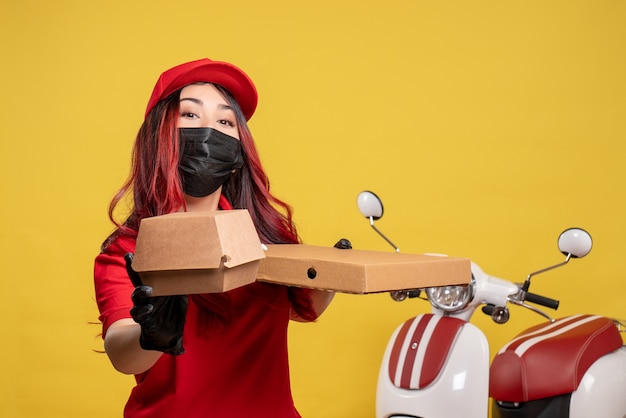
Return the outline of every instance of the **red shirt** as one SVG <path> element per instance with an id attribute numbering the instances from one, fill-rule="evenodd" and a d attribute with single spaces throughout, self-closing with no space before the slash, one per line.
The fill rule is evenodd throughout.
<path id="1" fill-rule="evenodd" d="M 228 292 L 230 299 L 230 319 L 226 325 L 215 321 L 201 321 L 200 308 L 190 296 L 184 335 L 185 354 L 177 356 L 163 354 L 154 366 L 146 372 L 136 376 L 137 385 L 133 389 L 124 411 L 124 417 L 182 417 L 186 418 L 205 417 L 256 417 L 289 418 L 300 417 L 293 403 L 290 386 L 287 350 L 287 331 L 292 305 L 288 287 L 257 282 Z M 132 285 L 125 269 L 123 254 L 134 251 L 135 241 L 131 238 L 118 238 L 96 258 L 94 275 L 96 296 L 104 335 L 111 324 L 122 318 L 130 318 Z M 303 289 L 291 289 L 291 292 L 307 292 Z"/>

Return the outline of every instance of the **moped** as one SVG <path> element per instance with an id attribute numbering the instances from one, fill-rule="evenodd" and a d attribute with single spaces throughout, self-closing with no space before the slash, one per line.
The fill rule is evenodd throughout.
<path id="1" fill-rule="evenodd" d="M 560 301 L 529 292 L 531 277 L 566 264 L 572 259 L 585 257 L 592 248 L 592 237 L 583 229 L 569 228 L 558 237 L 558 247 L 565 257 L 565 261 L 530 274 L 523 283 L 518 284 L 486 274 L 478 265 L 472 263 L 467 285 L 393 291 L 390 296 L 397 301 L 414 298 L 427 299 L 432 307 L 430 313 L 417 315 L 397 327 L 387 345 L 379 372 L 376 403 L 376 418 L 404 417 L 421 418 L 487 418 L 490 404 L 492 418 L 525 417 L 558 418 L 563 417 L 592 418 L 626 417 L 626 351 L 620 334 L 624 329 L 624 323 L 604 316 L 582 314 L 555 319 L 530 303 L 557 310 Z M 491 362 L 488 340 L 483 332 L 469 321 L 478 307 L 498 324 L 505 324 L 510 317 L 508 305 L 522 306 L 542 316 L 544 321 L 522 332 L 502 347 Z M 364 191 L 358 195 L 357 204 L 362 215 L 369 219 L 370 226 L 398 252 L 398 248 L 374 224 L 383 214 L 383 203 L 374 192 Z"/>

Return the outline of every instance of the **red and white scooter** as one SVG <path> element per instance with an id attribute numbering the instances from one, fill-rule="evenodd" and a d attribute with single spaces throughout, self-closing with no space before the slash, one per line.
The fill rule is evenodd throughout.
<path id="1" fill-rule="evenodd" d="M 530 274 L 523 284 L 517 284 L 488 275 L 477 264 L 472 264 L 471 284 L 463 286 L 449 286 L 391 292 L 392 299 L 399 301 L 425 294 L 432 307 L 431 313 L 419 315 L 406 321 L 395 330 L 386 348 L 380 370 L 377 389 L 376 417 L 453 418 L 487 418 L 490 401 L 492 418 L 515 417 L 540 417 L 619 418 L 626 417 L 626 353 L 620 333 L 624 327 L 619 321 L 596 315 L 576 315 L 555 320 L 528 302 L 556 310 L 558 301 L 528 292 L 532 276 L 566 264 L 573 258 L 583 258 L 592 248 L 591 236 L 582 229 L 572 228 L 563 232 L 558 239 L 559 250 L 566 256 L 565 261 Z M 543 316 L 547 320 L 524 331 L 500 349 L 490 366 L 490 352 L 487 338 L 481 330 L 468 321 L 479 306 L 499 325 L 509 320 L 508 304 L 525 307 Z M 398 251 L 397 247 L 373 225 L 383 214 L 382 202 L 373 192 L 360 193 L 357 202 L 362 215 L 369 219 L 371 227 Z"/>

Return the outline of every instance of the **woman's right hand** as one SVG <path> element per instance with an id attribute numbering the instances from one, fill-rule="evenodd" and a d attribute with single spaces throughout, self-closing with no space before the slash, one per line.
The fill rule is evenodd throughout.
<path id="1" fill-rule="evenodd" d="M 141 348 L 145 350 L 154 350 L 174 355 L 184 354 L 183 336 L 188 300 L 186 295 L 162 296 L 152 297 L 152 287 L 143 284 L 138 273 L 132 269 L 133 253 L 128 253 L 124 256 L 128 274 L 135 288 L 131 296 L 134 305 L 130 312 L 132 319 L 142 327 L 139 340 Z"/>

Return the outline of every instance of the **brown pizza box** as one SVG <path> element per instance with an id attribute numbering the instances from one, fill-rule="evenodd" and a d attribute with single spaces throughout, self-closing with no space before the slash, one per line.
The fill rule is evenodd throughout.
<path id="1" fill-rule="evenodd" d="M 143 219 L 140 225 L 132 267 L 138 272 L 144 284 L 152 286 L 154 296 L 166 295 L 208 293 L 224 292 L 250 283 L 255 281 L 260 260 L 265 257 L 258 235 L 247 209 L 210 212 L 182 212 L 147 218 Z"/>
<path id="2" fill-rule="evenodd" d="M 329 290 L 347 293 L 360 294 L 458 284 L 469 284 L 471 277 L 470 259 L 432 255 L 423 255 L 350 249 L 343 249 L 297 244 L 267 245 L 266 257 L 260 261 L 257 280 L 295 286 Z"/>

